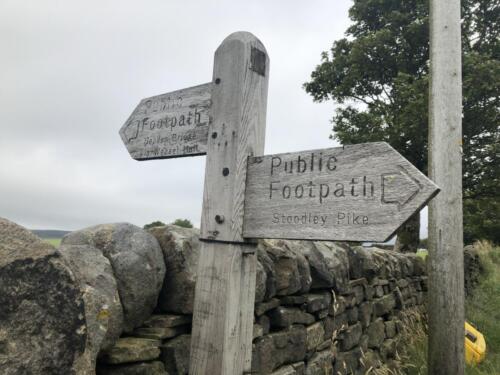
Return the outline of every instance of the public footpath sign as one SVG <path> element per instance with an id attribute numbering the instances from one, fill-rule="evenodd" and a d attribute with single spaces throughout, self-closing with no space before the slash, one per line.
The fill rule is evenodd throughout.
<path id="1" fill-rule="evenodd" d="M 137 160 L 146 160 L 199 155 L 205 154 L 210 117 L 211 101 L 211 83 L 205 84 L 160 95 L 143 99 L 120 130 L 120 135 L 131 157 Z"/>
<path id="2" fill-rule="evenodd" d="M 144 99 L 135 109 L 120 130 L 120 136 L 133 159 L 147 160 L 202 155 L 206 154 L 205 180 L 200 235 L 201 245 L 196 284 L 190 354 L 190 375 L 240 375 L 251 372 L 251 362 L 256 271 L 256 238 L 271 238 L 364 241 L 384 241 L 414 213 L 429 201 L 440 189 L 386 143 L 371 143 L 318 150 L 263 156 L 269 72 L 269 58 L 263 44 L 249 32 L 237 32 L 228 36 L 215 52 L 212 82 Z"/>
<path id="3" fill-rule="evenodd" d="M 429 201 L 439 190 L 436 185 L 384 141 L 325 149 L 255 157 L 249 157 L 248 164 L 243 236 L 250 238 L 272 238 L 385 242 L 414 213 Z"/>

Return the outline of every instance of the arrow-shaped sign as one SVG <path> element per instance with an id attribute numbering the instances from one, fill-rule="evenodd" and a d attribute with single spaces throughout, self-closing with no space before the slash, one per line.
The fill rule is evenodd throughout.
<path id="1" fill-rule="evenodd" d="M 159 159 L 206 154 L 208 131 L 210 119 L 212 83 L 205 84 L 143 99 L 138 105 L 120 130 L 120 136 L 133 159 L 140 160 Z"/>
<path id="2" fill-rule="evenodd" d="M 244 236 L 250 238 L 275 238 L 382 242 L 387 240 L 410 216 L 425 205 L 440 190 L 436 185 L 385 142 L 378 142 L 325 149 L 248 158 L 248 162 L 244 217 Z"/>

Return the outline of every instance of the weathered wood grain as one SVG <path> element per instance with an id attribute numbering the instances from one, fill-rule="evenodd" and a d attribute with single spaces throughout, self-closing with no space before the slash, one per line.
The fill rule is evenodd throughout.
<path id="1" fill-rule="evenodd" d="M 252 155 L 262 155 L 264 151 L 265 127 L 269 66 L 269 59 L 263 45 L 250 33 L 235 33 L 228 37 L 215 53 L 214 80 L 212 95 L 212 106 L 213 122 L 210 127 L 208 146 L 201 227 L 201 238 L 242 242 L 243 212 L 247 163 L 247 156 Z"/>
<path id="2" fill-rule="evenodd" d="M 429 336 L 429 351 L 428 362 L 429 374 L 444 375 L 464 375 L 464 277 L 463 254 L 462 176 L 462 128 L 461 123 L 462 109 L 460 0 L 432 0 L 430 4 L 430 20 L 431 42 L 430 59 L 431 63 L 429 117 L 429 175 L 443 190 L 429 205 L 429 255 L 428 259 L 429 289 L 428 298 Z"/>
<path id="3" fill-rule="evenodd" d="M 377 142 L 335 148 L 253 157 L 249 158 L 247 175 L 244 216 L 244 238 L 277 238 L 354 241 L 385 241 L 415 212 L 424 206 L 439 190 L 437 186 L 385 142 Z"/>
<path id="4" fill-rule="evenodd" d="M 140 160 L 160 159 L 187 156 L 201 155 L 206 153 L 208 131 L 211 115 L 211 94 L 212 82 L 197 86 L 143 99 L 120 130 L 120 136 L 132 158 Z"/>
<path id="5" fill-rule="evenodd" d="M 264 149 L 265 123 L 269 62 L 264 46 L 251 33 L 237 32 L 225 39 L 215 54 L 212 99 L 213 122 L 210 126 L 207 154 L 201 232 L 202 241 L 195 295 L 190 361 L 190 375 L 238 375 L 250 371 L 253 329 L 253 316 L 256 264 L 255 245 L 243 243 L 242 231 L 244 195 L 248 155 L 262 155 Z"/>
<path id="6" fill-rule="evenodd" d="M 201 247 L 195 295 L 190 357 L 190 375 L 239 375 L 250 370 L 251 360 L 253 329 L 253 315 L 255 292 L 256 262 L 253 245 L 233 244 L 223 244 L 216 242 L 203 242 Z"/>

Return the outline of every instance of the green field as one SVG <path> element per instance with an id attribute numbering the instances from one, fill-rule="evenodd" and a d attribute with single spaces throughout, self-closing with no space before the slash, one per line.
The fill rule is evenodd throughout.
<path id="1" fill-rule="evenodd" d="M 43 241 L 47 242 L 56 247 L 60 246 L 61 238 L 44 238 Z"/>
<path id="2" fill-rule="evenodd" d="M 485 361 L 477 366 L 467 366 L 466 374 L 471 375 L 496 375 L 500 374 L 500 247 L 493 247 L 487 243 L 483 242 L 475 245 L 480 254 L 481 263 L 485 271 L 481 278 L 480 282 L 474 291 L 472 296 L 466 300 L 466 319 L 482 333 L 485 337 L 487 348 L 487 353 Z M 407 373 L 411 375 L 427 375 L 427 335 L 423 332 L 415 332 L 410 342 L 410 349 L 404 359 L 407 364 L 406 369 Z"/>

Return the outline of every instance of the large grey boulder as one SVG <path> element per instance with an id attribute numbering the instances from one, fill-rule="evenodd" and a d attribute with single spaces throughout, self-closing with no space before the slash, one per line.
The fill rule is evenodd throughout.
<path id="1" fill-rule="evenodd" d="M 164 257 L 167 270 L 160 296 L 158 303 L 159 308 L 164 312 L 168 312 L 184 314 L 192 314 L 193 310 L 195 287 L 198 262 L 200 248 L 199 237 L 199 230 L 194 228 L 185 228 L 174 225 L 167 225 L 167 226 L 151 228 L 149 231 L 158 241 L 161 247 Z"/>
<path id="2" fill-rule="evenodd" d="M 99 249 L 110 262 L 115 277 L 124 315 L 124 332 L 130 332 L 150 316 L 156 306 L 159 294 L 165 275 L 165 264 L 160 247 L 154 236 L 138 227 L 127 223 L 119 223 L 115 224 L 104 224 L 91 227 L 70 233 L 63 238 L 62 245 L 89 245 Z"/>
<path id="3" fill-rule="evenodd" d="M 0 374 L 5 375 L 36 374 L 71 374 L 78 375 L 94 374 L 90 354 L 86 351 L 87 331 L 83 296 L 77 279 L 60 254 L 53 246 L 43 242 L 24 228 L 5 219 L 0 218 Z"/>
<path id="4" fill-rule="evenodd" d="M 94 247 L 87 245 L 61 245 L 58 249 L 73 271 L 79 281 L 85 304 L 86 319 L 88 330 L 89 347 L 95 360 L 99 351 L 109 349 L 117 340 L 123 331 L 123 312 L 118 292 L 117 285 L 109 260 L 103 256 L 101 251 Z"/>

